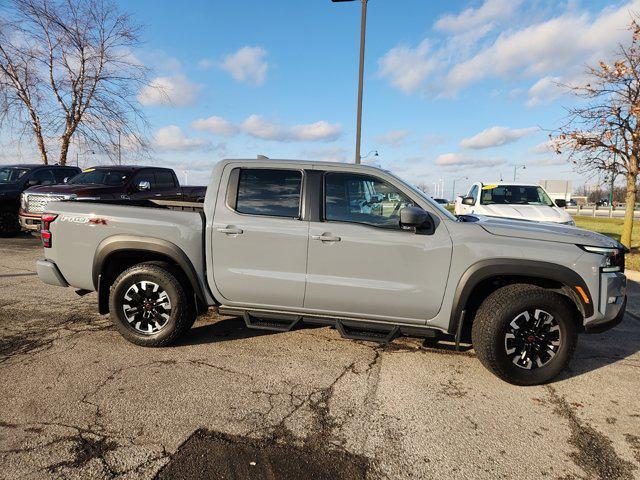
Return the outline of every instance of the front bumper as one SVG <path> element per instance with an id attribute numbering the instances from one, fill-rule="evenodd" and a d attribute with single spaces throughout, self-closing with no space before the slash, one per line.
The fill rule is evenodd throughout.
<path id="1" fill-rule="evenodd" d="M 21 211 L 19 215 L 19 219 L 21 228 L 26 231 L 39 231 L 41 227 L 41 215 L 37 214 L 27 214 Z"/>
<path id="2" fill-rule="evenodd" d="M 47 284 L 64 287 L 68 287 L 69 285 L 65 279 L 55 263 L 51 261 L 47 260 L 38 260 L 36 263 L 36 267 L 37 273 L 41 281 Z"/>
<path id="3" fill-rule="evenodd" d="M 626 277 L 623 273 L 615 272 L 609 273 L 602 273 L 600 281 L 599 302 L 596 315 L 591 318 L 589 322 L 584 325 L 585 331 L 591 333 L 599 333 L 614 327 L 622 321 L 626 309 L 627 299 L 626 290 L 627 282 Z"/>

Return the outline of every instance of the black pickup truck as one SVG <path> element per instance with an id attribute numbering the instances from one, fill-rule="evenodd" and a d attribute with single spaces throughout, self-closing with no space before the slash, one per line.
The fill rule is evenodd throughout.
<path id="1" fill-rule="evenodd" d="M 15 164 L 13 165 L 0 165 L 0 234 L 15 233 L 20 230 L 18 213 L 20 204 L 20 197 L 23 191 L 31 187 L 42 185 L 49 186 L 62 183 L 80 173 L 80 167 L 36 164 Z"/>
<path id="2" fill-rule="evenodd" d="M 190 202 L 204 202 L 206 187 L 193 186 L 189 187 L 181 186 L 173 169 L 144 166 L 98 166 L 86 169 L 65 184 L 34 187 L 23 193 L 20 210 L 20 224 L 23 230 L 32 231 L 40 230 L 41 216 L 50 201 L 63 200 L 130 200 L 134 201 L 145 200 L 166 200 Z"/>

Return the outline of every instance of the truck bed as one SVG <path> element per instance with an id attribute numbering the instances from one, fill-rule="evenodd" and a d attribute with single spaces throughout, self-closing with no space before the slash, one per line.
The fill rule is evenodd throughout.
<path id="1" fill-rule="evenodd" d="M 203 240 L 205 222 L 201 203 L 162 201 L 101 200 L 103 201 L 71 201 L 50 203 L 46 211 L 58 216 L 50 225 L 52 236 L 52 247 L 47 250 L 47 258 L 53 260 L 64 274 L 68 283 L 82 289 L 96 290 L 96 279 L 91 267 L 97 254 L 107 243 L 120 242 L 129 242 L 132 246 L 139 238 L 156 239 L 158 244 L 173 244 L 183 251 L 191 261 L 199 277 L 204 278 L 205 273 Z"/>

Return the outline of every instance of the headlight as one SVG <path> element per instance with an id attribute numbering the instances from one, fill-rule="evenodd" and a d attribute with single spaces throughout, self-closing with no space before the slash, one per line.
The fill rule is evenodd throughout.
<path id="1" fill-rule="evenodd" d="M 625 261 L 624 248 L 613 248 L 605 247 L 585 246 L 582 245 L 579 247 L 588 252 L 604 255 L 604 260 L 601 268 L 602 272 L 613 272 L 624 271 Z"/>
<path id="2" fill-rule="evenodd" d="M 576 225 L 574 220 L 573 219 L 565 222 L 562 222 L 563 225 L 574 226 Z"/>
<path id="3" fill-rule="evenodd" d="M 27 209 L 27 196 L 24 192 L 23 194 L 22 192 L 20 202 L 21 210 L 26 211 Z"/>

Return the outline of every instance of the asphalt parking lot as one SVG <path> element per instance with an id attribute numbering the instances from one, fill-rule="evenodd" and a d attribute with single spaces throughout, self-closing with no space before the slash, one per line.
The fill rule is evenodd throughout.
<path id="1" fill-rule="evenodd" d="M 119 478 L 334 478 L 403 478 L 640 479 L 640 284 L 630 283 L 630 312 L 619 327 L 602 335 L 582 336 L 569 371 L 551 385 L 526 388 L 504 384 L 483 368 L 470 351 L 458 353 L 444 347 L 425 346 L 417 339 L 401 339 L 388 346 L 342 339 L 335 330 L 327 328 L 300 329 L 287 333 L 266 333 L 247 330 L 240 319 L 211 314 L 198 320 L 188 337 L 172 348 L 147 349 L 127 343 L 111 326 L 108 318 L 97 315 L 94 293 L 80 298 L 71 290 L 42 285 L 36 276 L 34 261 L 42 255 L 38 241 L 31 237 L 0 239 L 0 478 Z"/>

